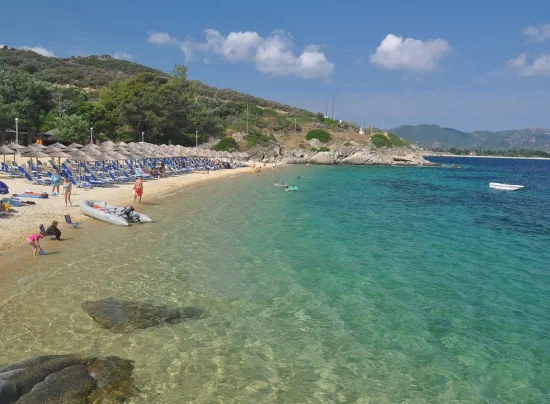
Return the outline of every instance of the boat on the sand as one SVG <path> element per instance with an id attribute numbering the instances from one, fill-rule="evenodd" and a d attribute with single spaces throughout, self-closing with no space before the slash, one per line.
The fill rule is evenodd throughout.
<path id="1" fill-rule="evenodd" d="M 500 183 L 495 183 L 491 182 L 490 184 L 489 182 L 489 187 L 495 189 L 510 191 L 513 191 L 522 189 L 525 187 L 522 185 L 516 185 Z"/>
<path id="2" fill-rule="evenodd" d="M 107 223 L 116 225 L 127 226 L 131 223 L 141 223 L 152 222 L 152 219 L 148 216 L 144 214 L 136 212 L 132 206 L 121 207 L 116 205 L 109 204 L 105 202 L 93 200 L 85 200 L 80 205 L 81 212 L 85 215 Z"/>

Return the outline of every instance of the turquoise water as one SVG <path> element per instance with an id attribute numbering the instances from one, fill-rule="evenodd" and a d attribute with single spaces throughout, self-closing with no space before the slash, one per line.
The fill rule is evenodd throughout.
<path id="1" fill-rule="evenodd" d="M 459 159 L 465 169 L 431 168 L 340 167 L 286 167 L 276 175 L 247 175 L 190 188 L 144 208 L 157 222 L 123 229 L 99 225 L 63 245 L 59 253 L 3 275 L 0 284 L 0 365 L 37 353 L 81 352 L 120 355 L 136 361 L 135 378 L 139 391 L 132 403 L 225 402 L 328 403 L 550 403 L 550 282 L 548 245 L 550 240 L 548 161 Z M 109 296 L 149 300 L 157 304 L 200 305 L 207 310 L 205 319 L 120 335 L 98 328 L 79 307 L 82 300 Z M 526 184 L 523 192 L 502 192 L 488 189 L 489 181 Z M 270 185 L 276 179 L 298 185 L 299 193 L 287 193 Z"/>

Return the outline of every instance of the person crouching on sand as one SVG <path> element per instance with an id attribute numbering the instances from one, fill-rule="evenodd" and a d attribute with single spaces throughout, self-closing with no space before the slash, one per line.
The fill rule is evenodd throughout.
<path id="1" fill-rule="evenodd" d="M 29 245 L 33 246 L 33 256 L 37 256 L 38 251 L 42 249 L 40 245 L 39 240 L 45 237 L 46 234 L 43 232 L 39 232 L 41 233 L 34 234 L 30 236 L 29 236 L 27 240 Z"/>
<path id="2" fill-rule="evenodd" d="M 141 205 L 141 201 L 143 193 L 143 184 L 142 179 L 139 175 L 136 179 L 134 187 L 135 194 L 134 197 L 134 202 L 136 201 L 136 197 L 138 200 L 138 204 Z"/>
<path id="3" fill-rule="evenodd" d="M 58 223 L 57 221 L 53 221 L 50 227 L 48 227 L 46 231 L 46 235 L 50 236 L 54 236 L 56 240 L 61 241 L 61 232 L 58 228 Z"/>

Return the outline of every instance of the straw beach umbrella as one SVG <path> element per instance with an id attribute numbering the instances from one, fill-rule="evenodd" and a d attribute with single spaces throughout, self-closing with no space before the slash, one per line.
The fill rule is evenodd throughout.
<path id="1" fill-rule="evenodd" d="M 58 142 L 57 142 L 53 144 L 48 147 L 56 147 L 62 149 L 66 149 L 64 148 L 68 147 Z"/>
<path id="2" fill-rule="evenodd" d="M 5 146 L 9 148 L 17 151 L 19 150 L 26 149 L 26 147 L 13 142 Z"/>
<path id="3" fill-rule="evenodd" d="M 80 162 L 93 162 L 98 161 L 93 157 L 91 156 L 86 154 L 82 154 L 73 158 L 73 160 L 77 161 L 78 163 L 78 169 L 79 181 L 81 181 L 81 166 Z"/>
<path id="4" fill-rule="evenodd" d="M 71 148 L 83 148 L 84 146 L 80 144 L 76 143 L 72 143 L 68 146 L 66 147 Z"/>
<path id="5" fill-rule="evenodd" d="M 51 157 L 56 158 L 57 156 L 58 160 L 58 165 L 61 166 L 60 158 L 70 158 L 71 156 L 63 151 L 59 150 L 55 150 L 57 151 L 52 151 L 50 152 L 46 151 L 47 154 Z"/>
<path id="6" fill-rule="evenodd" d="M 25 153 L 22 155 L 23 157 L 36 158 L 37 164 L 38 167 L 38 159 L 41 158 L 45 158 L 50 157 L 49 155 L 39 150 L 33 150 L 35 151 L 30 151 Z"/>
<path id="7" fill-rule="evenodd" d="M 6 154 L 13 154 L 14 156 L 14 160 L 15 162 L 15 157 L 16 151 L 9 148 L 5 146 L 1 146 L 0 149 L 0 154 L 3 154 L 4 160 L 4 165 L 6 161 Z"/>
<path id="8" fill-rule="evenodd" d="M 94 143 L 90 143 L 85 146 L 84 146 L 80 149 L 84 151 L 93 150 L 97 150 L 98 148 L 99 147 L 93 144 Z"/>

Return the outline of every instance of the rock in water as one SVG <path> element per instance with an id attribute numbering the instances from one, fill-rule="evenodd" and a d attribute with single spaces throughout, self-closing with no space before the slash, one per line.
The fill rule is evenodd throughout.
<path id="1" fill-rule="evenodd" d="M 82 308 L 97 322 L 102 326 L 116 332 L 126 332 L 135 329 L 143 329 L 161 324 L 165 322 L 174 323 L 187 318 L 197 317 L 202 315 L 202 310 L 198 308 L 189 307 L 182 309 L 165 306 L 156 306 L 148 302 L 144 302 L 124 300 L 119 300 L 112 298 L 107 299 L 94 301 L 87 301 L 82 304 Z"/>
<path id="2" fill-rule="evenodd" d="M 51 355 L 30 358 L 0 370 L 0 404 L 11 404 L 16 402 L 20 404 L 57 403 L 55 404 L 96 403 L 102 403 L 108 397 L 110 401 L 127 399 L 135 393 L 131 378 L 133 369 L 133 361 L 112 356 L 106 357 L 87 358 L 76 355 Z"/>

